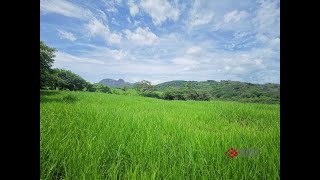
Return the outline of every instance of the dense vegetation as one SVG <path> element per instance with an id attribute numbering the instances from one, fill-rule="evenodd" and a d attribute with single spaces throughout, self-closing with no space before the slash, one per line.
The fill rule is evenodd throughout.
<path id="1" fill-rule="evenodd" d="M 231 81 L 221 81 L 219 82 L 211 80 L 206 81 L 199 82 L 195 81 L 174 81 L 162 83 L 155 86 L 155 90 L 159 91 L 164 92 L 168 98 L 165 97 L 165 99 L 176 99 L 187 100 L 185 99 L 202 100 L 217 99 L 233 101 L 248 102 L 276 103 L 280 102 L 280 84 L 255 84 L 243 82 Z"/>
<path id="2" fill-rule="evenodd" d="M 42 89 L 49 84 L 49 81 L 51 72 L 51 68 L 54 61 L 55 53 L 56 49 L 52 48 L 47 46 L 44 42 L 40 41 L 40 89 Z"/>
<path id="3" fill-rule="evenodd" d="M 217 100 L 238 101 L 243 102 L 266 103 L 272 104 L 276 103 L 280 103 L 280 84 L 255 84 L 233 81 L 221 81 L 219 82 L 211 80 L 199 82 L 195 81 L 172 81 L 163 83 L 153 86 L 150 82 L 145 80 L 132 84 L 120 79 L 118 81 L 110 79 L 105 79 L 96 84 L 91 84 L 78 75 L 68 70 L 60 69 L 52 69 L 53 60 L 56 49 L 49 47 L 40 41 L 40 89 L 55 90 L 85 91 L 92 92 L 99 92 L 130 95 L 137 95 L 162 99 L 169 100 L 198 100 L 202 101 Z M 111 87 L 104 85 L 108 83 Z"/>
<path id="4" fill-rule="evenodd" d="M 248 103 L 213 101 L 167 101 L 159 99 L 136 96 L 130 96 L 101 93 L 94 93 L 75 91 L 41 91 L 40 102 L 40 179 L 257 179 L 280 179 L 280 136 L 279 105 L 258 104 Z M 259 150 L 257 156 L 249 157 L 239 155 L 232 159 L 224 154 L 231 146 L 238 151 L 242 148 L 251 148 Z M 127 93 L 136 92 L 131 89 L 125 90 L 115 89 Z"/>

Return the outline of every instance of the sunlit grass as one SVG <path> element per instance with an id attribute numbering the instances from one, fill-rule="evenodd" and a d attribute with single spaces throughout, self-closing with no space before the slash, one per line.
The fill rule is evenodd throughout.
<path id="1" fill-rule="evenodd" d="M 280 163 L 280 136 L 279 105 L 254 104 L 216 101 L 207 102 L 191 101 L 169 101 L 136 96 L 117 95 L 98 93 L 59 91 L 41 91 L 40 116 L 41 133 L 40 148 L 41 161 L 40 173 L 41 179 L 238 179 L 279 179 Z M 259 155 L 253 158 L 236 156 L 232 159 L 224 154 L 231 146 L 236 149 L 245 148 L 255 148 L 259 150 Z"/>

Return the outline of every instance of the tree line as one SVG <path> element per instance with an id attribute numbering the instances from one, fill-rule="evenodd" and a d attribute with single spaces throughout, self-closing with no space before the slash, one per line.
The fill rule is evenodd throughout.
<path id="1" fill-rule="evenodd" d="M 56 68 L 52 68 L 54 61 L 56 49 L 48 46 L 42 41 L 40 41 L 40 89 L 55 90 L 61 90 L 80 91 L 99 92 L 110 93 L 112 89 L 102 84 L 92 84 L 88 82 L 78 75 L 69 70 L 62 69 Z"/>

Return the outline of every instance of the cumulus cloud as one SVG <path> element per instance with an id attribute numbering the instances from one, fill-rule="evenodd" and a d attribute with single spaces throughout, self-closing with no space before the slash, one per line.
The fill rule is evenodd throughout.
<path id="1" fill-rule="evenodd" d="M 49 39 L 49 27 L 53 27 L 54 34 L 58 34 L 56 38 L 66 39 L 72 41 L 72 51 L 59 43 L 52 46 L 58 48 L 55 65 L 72 70 L 91 81 L 98 81 L 104 78 L 120 78 L 134 82 L 144 79 L 157 83 L 172 80 L 205 80 L 209 79 L 220 80 L 236 80 L 263 83 L 272 82 L 279 83 L 280 62 L 280 13 L 279 0 L 267 0 L 255 2 L 248 0 L 236 1 L 232 0 L 216 1 L 191 1 L 145 0 L 114 1 L 102 0 L 93 5 L 84 1 L 55 1 L 41 0 L 40 4 L 41 16 L 46 16 L 52 14 L 58 14 L 63 16 L 51 16 L 58 19 L 50 22 L 52 18 L 41 18 L 42 36 L 44 40 Z M 73 27 L 74 23 L 64 24 L 76 20 L 77 27 Z M 99 38 L 105 40 L 106 44 L 100 44 Z M 125 7 L 128 11 L 119 11 Z M 68 17 L 71 21 L 63 21 Z M 68 30 L 62 28 L 66 24 Z M 88 36 L 94 38 L 79 38 Z"/>
<path id="2" fill-rule="evenodd" d="M 64 65 L 69 67 L 73 66 L 77 67 L 79 65 L 83 65 L 83 68 L 86 64 L 94 69 L 95 69 L 95 71 L 103 67 L 107 68 L 116 65 L 121 65 L 118 63 L 123 63 L 122 60 L 127 60 L 123 62 L 129 62 L 130 58 L 131 58 L 128 52 L 120 49 L 113 49 L 102 47 L 96 46 L 92 46 L 90 50 L 83 50 L 75 54 L 72 54 L 58 51 L 56 52 L 55 63 L 58 67 L 63 67 Z"/>
<path id="3" fill-rule="evenodd" d="M 107 21 L 107 16 L 104 11 L 100 10 L 101 9 L 96 9 L 98 13 L 99 12 L 100 13 L 100 17 L 105 21 Z"/>
<path id="4" fill-rule="evenodd" d="M 95 14 L 87 8 L 84 8 L 76 4 L 72 3 L 68 1 L 59 1 L 45 0 L 41 0 L 40 3 L 40 11 L 45 14 L 54 13 L 62 15 L 67 17 L 76 18 L 82 20 L 86 22 L 85 26 L 90 36 L 99 36 L 105 39 L 106 43 L 116 44 L 120 43 L 121 39 L 121 33 L 111 32 L 108 25 L 103 23 L 100 19 L 107 20 L 107 15 L 103 11 L 99 9 L 94 9 L 99 13 Z M 67 39 L 75 42 L 76 38 L 73 34 L 59 30 L 58 36 L 61 38 Z M 115 7 L 108 2 L 105 2 L 108 8 Z"/>
<path id="5" fill-rule="evenodd" d="M 228 13 L 224 16 L 224 22 L 227 23 L 232 23 L 232 22 L 234 23 L 239 22 L 239 21 L 244 19 L 248 17 L 249 14 L 245 11 L 241 11 L 236 10 L 232 11 Z"/>
<path id="6" fill-rule="evenodd" d="M 279 1 L 271 0 L 267 0 L 263 1 L 258 1 L 260 6 L 258 7 L 256 12 L 256 16 L 253 20 L 256 29 L 259 34 L 264 34 L 266 35 L 276 37 L 274 36 L 279 36 L 280 32 L 280 12 Z"/>
<path id="7" fill-rule="evenodd" d="M 101 65 L 106 63 L 100 60 L 92 59 L 85 57 L 81 57 L 72 55 L 67 53 L 61 52 L 57 51 L 59 52 L 56 52 L 56 58 L 55 56 L 56 62 L 57 63 L 75 63 L 79 63 L 92 64 Z"/>
<path id="8" fill-rule="evenodd" d="M 109 65 L 111 63 L 114 63 L 120 60 L 127 59 L 127 60 L 130 59 L 129 54 L 127 51 L 120 49 L 99 48 L 97 48 L 93 49 L 95 50 L 88 51 L 84 51 L 82 54 L 87 57 L 97 59 L 104 61 L 108 61 Z"/>
<path id="9" fill-rule="evenodd" d="M 99 36 L 105 39 L 107 43 L 115 44 L 120 43 L 121 39 L 121 34 L 119 33 L 112 33 L 109 29 L 108 25 L 104 24 L 100 21 L 96 19 L 92 19 L 86 26 L 86 27 L 90 36 Z"/>
<path id="10" fill-rule="evenodd" d="M 179 9 L 178 9 L 174 7 L 166 0 L 141 0 L 140 5 L 144 11 L 150 15 L 154 24 L 156 25 L 160 25 L 165 21 L 168 19 L 169 20 L 177 21 L 179 17 L 180 14 Z"/>
<path id="11" fill-rule="evenodd" d="M 107 12 L 116 13 L 118 13 L 118 9 L 114 6 L 117 5 L 121 4 L 121 1 L 116 1 L 106 0 L 102 0 L 103 4 L 104 2 L 105 9 Z"/>
<path id="12" fill-rule="evenodd" d="M 189 16 L 189 24 L 192 28 L 193 27 L 204 25 L 209 23 L 213 20 L 214 14 L 213 12 L 204 11 L 203 4 L 202 6 L 201 1 L 194 1 L 194 2 L 190 11 Z"/>
<path id="13" fill-rule="evenodd" d="M 77 5 L 67 1 L 55 0 L 41 0 L 40 3 L 40 12 L 45 13 L 54 13 L 62 15 L 68 17 L 76 18 L 85 20 L 89 19 L 93 16 L 91 12 Z"/>
<path id="14" fill-rule="evenodd" d="M 74 36 L 75 35 L 70 32 L 63 31 L 58 29 L 57 32 L 58 30 L 58 34 L 61 39 L 65 39 L 69 40 L 73 42 L 74 41 L 78 39 Z"/>
<path id="15" fill-rule="evenodd" d="M 135 31 L 125 30 L 124 31 L 125 34 L 127 39 L 135 44 L 146 45 L 151 45 L 156 44 L 159 42 L 159 38 L 152 32 L 151 31 L 148 27 L 143 29 L 144 28 L 138 27 Z"/>
<path id="16" fill-rule="evenodd" d="M 277 1 L 271 0 L 267 0 L 265 1 L 259 1 L 259 5 L 260 5 L 257 9 L 256 13 L 256 17 L 253 20 L 254 25 L 256 33 L 256 41 L 262 44 L 266 47 L 273 49 L 271 50 L 279 51 L 280 49 L 280 11 L 279 2 Z"/>
<path id="17" fill-rule="evenodd" d="M 128 2 L 129 10 L 131 15 L 134 16 L 139 13 L 139 7 L 135 4 L 133 0 L 129 0 Z"/>

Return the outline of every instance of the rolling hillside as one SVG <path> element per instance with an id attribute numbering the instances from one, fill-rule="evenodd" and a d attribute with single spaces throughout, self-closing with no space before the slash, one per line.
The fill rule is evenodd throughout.
<path id="1" fill-rule="evenodd" d="M 233 81 L 220 81 L 220 82 L 212 80 L 202 81 L 199 82 L 195 81 L 186 81 L 180 80 L 178 81 L 172 81 L 159 84 L 155 86 L 155 90 L 164 92 L 169 89 L 175 90 L 188 89 L 203 91 L 209 94 L 213 98 L 211 99 L 231 100 L 243 102 L 257 102 L 276 103 L 280 103 L 280 84 L 255 84 L 243 82 Z"/>

